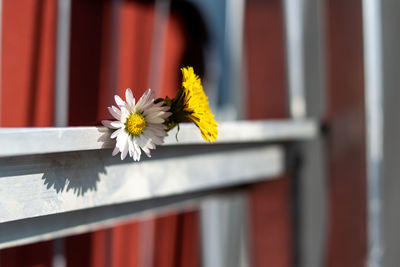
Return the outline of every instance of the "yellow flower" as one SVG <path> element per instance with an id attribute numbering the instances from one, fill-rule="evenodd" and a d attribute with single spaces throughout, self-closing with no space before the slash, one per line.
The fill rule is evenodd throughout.
<path id="1" fill-rule="evenodd" d="M 183 76 L 183 80 L 182 84 L 184 93 L 184 106 L 183 110 L 188 113 L 187 117 L 200 129 L 202 137 L 208 142 L 213 142 L 216 140 L 218 133 L 218 129 L 217 128 L 218 124 L 215 120 L 209 106 L 208 98 L 204 92 L 202 84 L 200 79 L 194 72 L 193 67 L 181 68 Z"/>

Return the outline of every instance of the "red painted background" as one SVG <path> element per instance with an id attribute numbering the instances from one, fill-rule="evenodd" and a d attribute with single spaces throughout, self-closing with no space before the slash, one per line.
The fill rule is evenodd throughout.
<path id="1" fill-rule="evenodd" d="M 366 222 L 366 159 L 364 87 L 362 29 L 362 1 L 330 0 L 327 3 L 326 17 L 327 71 L 327 110 L 326 119 L 330 126 L 330 131 L 327 137 L 329 185 L 329 202 L 330 206 L 328 240 L 328 247 L 326 265 L 330 267 L 342 266 L 347 267 L 360 267 L 365 266 L 367 247 Z"/>
<path id="2" fill-rule="evenodd" d="M 69 125 L 93 125 L 108 116 L 105 107 L 111 104 L 113 94 L 121 94 L 129 86 L 138 97 L 147 89 L 149 77 L 153 74 L 149 68 L 154 14 L 154 2 L 121 0 L 117 18 L 113 20 L 110 0 L 72 0 L 72 10 L 69 87 Z M 328 1 L 328 23 L 329 87 L 330 107 L 327 117 L 334 127 L 330 142 L 330 165 L 332 176 L 330 184 L 331 204 L 331 220 L 329 233 L 327 266 L 361 266 L 365 251 L 365 182 L 362 163 L 364 153 L 361 138 L 350 152 L 343 146 L 354 144 L 347 122 L 340 120 L 344 115 L 362 118 L 362 54 L 360 50 L 360 2 L 342 1 Z M 0 125 L 4 127 L 35 126 L 52 126 L 54 110 L 54 84 L 57 8 L 55 0 L 3 0 L 1 67 Z M 201 262 L 198 211 L 192 211 L 157 217 L 148 221 L 136 221 L 91 233 L 65 238 L 65 250 L 68 266 L 139 266 L 139 262 L 146 260 L 151 261 L 153 266 L 200 266 Z M 248 87 L 247 108 L 250 119 L 287 117 L 286 106 L 282 5 L 279 0 L 247 0 L 245 14 L 245 40 Z M 249 190 L 249 204 L 252 266 L 264 266 L 285 267 L 291 266 L 293 255 L 292 246 L 293 240 L 291 206 L 291 178 L 287 176 L 272 182 L 264 182 L 252 185 Z M 174 9 L 168 23 L 159 95 L 173 95 L 179 83 L 180 77 L 179 68 L 186 58 L 193 60 L 192 64 L 202 66 L 193 40 L 197 40 L 189 30 L 182 10 Z M 43 242 L 0 251 L 0 266 L 51 266 L 53 251 L 53 242 Z M 143 248 L 143 241 L 149 237 L 150 257 Z M 357 125 L 357 135 L 362 137 L 363 125 Z M 356 238 L 349 241 L 348 234 L 353 234 Z"/>
<path id="3" fill-rule="evenodd" d="M 126 87 L 132 88 L 136 96 L 140 96 L 148 86 L 150 54 L 154 14 L 154 6 L 151 2 L 133 1 L 122 1 L 116 21 L 112 21 L 112 9 L 109 1 L 83 1 L 73 0 L 72 4 L 69 91 L 69 125 L 93 125 L 107 116 L 105 107 L 111 104 L 113 94 L 122 94 Z M 54 87 L 57 6 L 53 0 L 3 0 L 2 70 L 1 126 L 51 126 L 53 122 L 54 107 L 53 103 Z M 201 266 L 198 212 L 194 211 L 164 216 L 148 221 L 137 221 L 92 233 L 65 238 L 65 253 L 68 266 L 137 266 L 144 260 L 150 260 L 154 266 Z M 285 97 L 281 6 L 279 1 L 270 1 L 265 4 L 250 0 L 246 13 L 246 41 L 249 60 L 249 118 L 285 118 Z M 290 248 L 289 179 L 275 182 L 267 182 L 252 186 L 250 190 L 252 225 L 254 266 L 263 266 L 267 263 L 277 267 L 290 265 Z M 185 22 L 185 17 L 174 9 L 168 23 L 159 95 L 173 95 L 179 82 L 179 69 L 183 56 L 193 51 L 193 40 Z M 0 266 L 51 266 L 53 251 L 53 242 L 43 242 L 0 251 Z M 150 248 L 153 253 L 147 256 L 141 247 L 143 240 L 151 237 Z M 112 23 L 119 25 L 119 30 L 114 33 Z M 153 233 L 146 236 L 144 228 Z"/>

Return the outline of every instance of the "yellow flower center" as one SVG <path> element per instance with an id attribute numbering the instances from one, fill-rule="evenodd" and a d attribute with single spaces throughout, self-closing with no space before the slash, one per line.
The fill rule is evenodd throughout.
<path id="1" fill-rule="evenodd" d="M 125 128 L 127 132 L 131 135 L 136 136 L 142 133 L 144 130 L 146 126 L 146 122 L 142 114 L 138 113 L 131 113 L 127 119 L 125 123 Z"/>

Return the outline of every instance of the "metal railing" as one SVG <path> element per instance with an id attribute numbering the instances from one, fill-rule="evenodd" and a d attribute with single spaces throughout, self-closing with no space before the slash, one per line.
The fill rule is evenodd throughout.
<path id="1" fill-rule="evenodd" d="M 279 176 L 285 169 L 286 142 L 300 141 L 314 138 L 317 132 L 317 125 L 311 120 L 281 121 L 233 122 L 221 124 L 219 141 L 212 145 L 205 143 L 201 138 L 196 127 L 188 125 L 182 125 L 178 143 L 173 132 L 166 140 L 166 144 L 157 148 L 150 159 L 143 158 L 139 163 L 128 160 L 122 161 L 117 157 L 112 157 L 110 148 L 113 144 L 108 137 L 110 132 L 103 127 L 35 128 L 0 128 L 0 196 L 0 248 L 57 238 L 69 234 L 91 231 L 107 224 L 125 220 L 133 215 L 162 207 L 191 202 L 221 190 Z"/>

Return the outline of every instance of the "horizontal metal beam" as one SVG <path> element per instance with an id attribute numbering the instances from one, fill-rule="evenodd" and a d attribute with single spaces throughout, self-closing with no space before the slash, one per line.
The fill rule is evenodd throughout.
<path id="1" fill-rule="evenodd" d="M 38 242 L 51 240 L 62 237 L 90 232 L 121 224 L 130 222 L 134 219 L 139 220 L 144 220 L 148 217 L 156 214 L 159 216 L 173 212 L 179 212 L 198 209 L 202 203 L 210 198 L 215 199 L 230 197 L 243 194 L 243 189 L 240 187 L 235 187 L 229 190 L 209 191 L 204 191 L 167 197 L 146 200 L 87 209 L 50 215 L 8 222 L 0 224 L 0 249 L 23 245 Z"/>
<path id="2" fill-rule="evenodd" d="M 179 143 L 175 139 L 175 131 L 166 140 L 166 144 L 153 152 L 151 160 L 144 156 L 140 162 L 133 162 L 130 158 L 122 161 L 117 157 L 111 157 L 111 147 L 115 146 L 109 139 L 110 131 L 103 127 L 47 128 L 0 128 L 0 207 L 0 249 L 90 231 L 122 222 L 140 214 L 173 205 L 181 208 L 193 205 L 197 198 L 206 196 L 213 192 L 255 182 L 261 180 L 277 178 L 285 169 L 285 147 L 275 142 L 303 140 L 316 136 L 316 124 L 312 121 L 303 121 L 267 121 L 222 123 L 219 129 L 220 133 L 218 141 L 213 145 L 206 144 L 201 138 L 197 128 L 187 124 L 183 125 L 179 134 Z"/>
<path id="3" fill-rule="evenodd" d="M 0 223 L 34 217 L 70 211 L 128 202 L 200 191 L 208 189 L 214 189 L 249 183 L 262 179 L 275 177 L 283 172 L 285 163 L 283 147 L 278 145 L 255 144 L 227 145 L 208 146 L 179 146 L 161 147 L 154 152 L 151 160 L 145 159 L 139 162 L 134 162 L 129 159 L 122 161 L 116 157 L 110 157 L 111 150 L 93 151 L 86 151 L 40 155 L 0 158 Z"/>
<path id="4" fill-rule="evenodd" d="M 41 154 L 72 151 L 91 150 L 110 148 L 115 145 L 114 140 L 109 139 L 111 131 L 104 127 L 74 127 L 54 128 L 0 128 L 0 157 L 36 154 Z M 317 124 L 312 120 L 269 120 L 267 121 L 245 121 L 225 122 L 220 124 L 218 138 L 216 144 L 229 143 L 261 142 L 282 141 L 292 141 L 310 139 L 316 136 L 317 130 Z M 194 126 L 190 124 L 183 124 L 176 140 L 176 129 L 171 131 L 165 141 L 165 145 L 207 144 L 201 137 L 198 129 Z"/>

